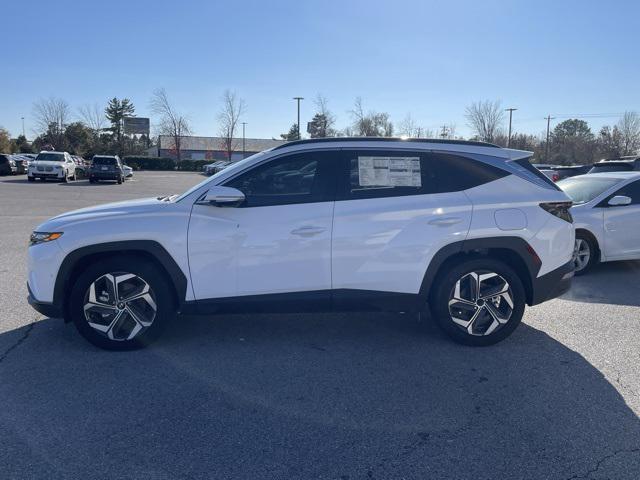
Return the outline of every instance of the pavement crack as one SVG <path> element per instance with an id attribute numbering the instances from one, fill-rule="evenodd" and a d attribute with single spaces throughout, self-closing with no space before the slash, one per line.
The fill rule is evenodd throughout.
<path id="1" fill-rule="evenodd" d="M 617 450 L 610 454 L 606 455 L 597 461 L 596 465 L 593 468 L 582 474 L 575 474 L 567 479 L 568 480 L 586 479 L 590 478 L 592 474 L 597 473 L 603 463 L 610 459 L 615 457 L 620 454 L 627 454 L 640 453 L 640 448 L 635 448 L 633 449 L 623 449 Z"/>
<path id="2" fill-rule="evenodd" d="M 0 355 L 0 364 L 8 357 L 10 353 L 21 345 L 25 341 L 26 341 L 29 336 L 35 325 L 35 321 L 27 325 L 27 326 L 23 332 L 22 336 L 19 338 Z"/>

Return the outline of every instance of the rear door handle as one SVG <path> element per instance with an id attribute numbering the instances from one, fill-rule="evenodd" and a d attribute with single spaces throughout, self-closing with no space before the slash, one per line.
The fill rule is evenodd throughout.
<path id="1" fill-rule="evenodd" d="M 443 226 L 449 226 L 454 225 L 461 222 L 463 220 L 459 217 L 441 217 L 443 218 L 438 218 L 431 220 L 428 222 L 430 225 Z"/>
<path id="2" fill-rule="evenodd" d="M 313 226 L 305 226 L 298 228 L 291 231 L 291 234 L 307 237 L 319 234 L 325 231 L 327 229 L 323 227 Z"/>

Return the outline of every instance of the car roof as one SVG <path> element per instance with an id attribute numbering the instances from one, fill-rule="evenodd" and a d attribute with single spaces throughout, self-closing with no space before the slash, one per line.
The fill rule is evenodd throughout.
<path id="1" fill-rule="evenodd" d="M 370 148 L 430 150 L 464 153 L 482 154 L 509 160 L 515 160 L 532 157 L 533 152 L 527 151 L 503 148 L 490 143 L 458 140 L 377 137 L 332 137 L 330 138 L 322 138 L 292 141 L 276 147 L 269 151 L 275 151 L 290 152 L 308 150 L 325 146 L 341 148 Z"/>
<path id="2" fill-rule="evenodd" d="M 640 178 L 640 171 L 613 171 L 611 172 L 589 173 L 588 174 L 571 177 L 569 179 L 588 178 L 593 178 L 591 177 L 624 180 L 629 179 Z"/>

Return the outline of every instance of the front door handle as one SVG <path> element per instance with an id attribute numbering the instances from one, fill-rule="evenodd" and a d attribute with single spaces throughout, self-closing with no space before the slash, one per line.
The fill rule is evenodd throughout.
<path id="1" fill-rule="evenodd" d="M 291 234 L 300 236 L 307 237 L 319 234 L 325 231 L 327 229 L 323 227 L 313 226 L 304 226 L 299 228 L 298 228 L 291 231 Z"/>
<path id="2" fill-rule="evenodd" d="M 430 225 L 441 226 L 449 226 L 454 225 L 461 222 L 463 220 L 459 217 L 440 217 L 442 218 L 437 218 L 432 220 L 428 222 Z"/>

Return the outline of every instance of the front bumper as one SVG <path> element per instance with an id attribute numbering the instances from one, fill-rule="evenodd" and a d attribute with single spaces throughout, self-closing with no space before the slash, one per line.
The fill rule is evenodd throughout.
<path id="1" fill-rule="evenodd" d="M 28 303 L 38 312 L 50 318 L 61 318 L 64 316 L 61 308 L 53 303 L 45 302 L 38 301 L 34 296 L 28 283 L 27 282 L 28 294 Z"/>
<path id="2" fill-rule="evenodd" d="M 573 276 L 574 276 L 574 262 L 571 260 L 560 267 L 532 280 L 532 300 L 530 305 L 536 305 L 559 296 L 566 292 L 570 289 Z"/>

